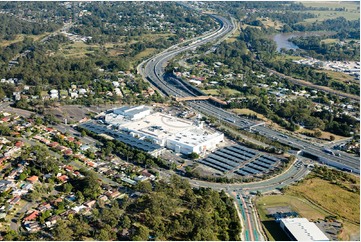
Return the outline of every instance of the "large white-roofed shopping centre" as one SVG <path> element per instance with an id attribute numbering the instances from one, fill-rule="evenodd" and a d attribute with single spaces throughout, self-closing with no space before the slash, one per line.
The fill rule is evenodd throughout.
<path id="1" fill-rule="evenodd" d="M 120 131 L 142 141 L 155 144 L 173 150 L 178 153 L 187 154 L 194 152 L 199 154 L 206 151 L 215 149 L 219 143 L 223 141 L 224 135 L 221 133 L 208 130 L 203 127 L 203 122 L 198 120 L 194 121 L 179 118 L 158 112 L 152 112 L 151 107 L 141 106 L 135 107 L 126 107 L 110 110 L 103 115 L 105 124 L 115 127 Z"/>

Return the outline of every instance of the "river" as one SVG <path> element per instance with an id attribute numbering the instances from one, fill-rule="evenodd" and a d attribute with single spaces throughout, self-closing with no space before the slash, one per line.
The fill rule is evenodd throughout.
<path id="1" fill-rule="evenodd" d="M 293 49 L 294 50 L 299 48 L 298 46 L 287 40 L 291 39 L 289 38 L 298 37 L 312 36 L 329 35 L 334 34 L 334 32 L 323 32 L 317 31 L 319 32 L 314 31 L 316 32 L 299 32 L 287 33 L 283 33 L 277 34 L 273 36 L 273 40 L 276 42 L 277 46 L 277 51 L 279 51 L 283 48 L 287 50 Z"/>

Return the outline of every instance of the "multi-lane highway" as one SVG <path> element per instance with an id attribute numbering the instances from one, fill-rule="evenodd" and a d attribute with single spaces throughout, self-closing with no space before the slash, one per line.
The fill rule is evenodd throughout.
<path id="1" fill-rule="evenodd" d="M 150 82 L 165 95 L 176 97 L 183 97 L 205 95 L 201 91 L 180 79 L 164 74 L 164 68 L 169 61 L 177 55 L 185 51 L 192 50 L 203 44 L 210 42 L 220 41 L 235 30 L 235 25 L 227 19 L 223 17 L 211 15 L 220 22 L 220 27 L 217 31 L 210 32 L 198 38 L 192 39 L 191 43 L 183 46 L 177 45 L 166 50 L 138 66 L 138 71 Z M 309 171 L 307 167 L 299 161 L 283 173 L 270 179 L 254 183 L 232 184 L 223 184 L 201 181 L 189 180 L 194 187 L 208 187 L 218 190 L 225 190 L 230 194 L 236 197 L 239 204 L 241 213 L 245 222 L 243 232 L 243 238 L 246 240 L 265 240 L 258 225 L 258 219 L 250 201 L 250 195 L 260 191 L 262 193 L 281 188 L 302 179 Z M 360 164 L 359 158 L 347 155 L 339 157 L 328 155 L 323 151 L 323 147 L 277 131 L 248 119 L 236 115 L 228 112 L 221 108 L 207 101 L 188 101 L 187 104 L 197 111 L 231 124 L 241 129 L 249 129 L 262 135 L 279 142 L 308 153 L 322 160 L 330 160 L 335 167 L 349 167 L 353 172 L 358 173 Z"/>
<path id="2" fill-rule="evenodd" d="M 340 164 L 341 169 L 343 165 L 345 168 L 349 168 L 355 173 L 360 173 L 360 158 L 344 153 L 340 156 L 337 156 L 329 154 L 324 151 L 325 148 L 322 145 L 301 140 L 301 139 L 289 135 L 285 135 L 278 131 L 262 126 L 257 126 L 252 129 L 256 131 L 260 134 L 268 137 L 279 142 L 287 145 L 291 147 L 299 149 L 302 151 L 312 155 L 318 158 L 321 162 L 328 160 Z"/>
<path id="3" fill-rule="evenodd" d="M 220 24 L 220 28 L 214 31 L 197 38 L 192 39 L 191 43 L 181 47 L 180 44 L 171 47 L 145 62 L 138 68 L 141 74 L 164 94 L 168 96 L 178 97 L 182 97 L 204 95 L 201 91 L 196 88 L 192 87 L 187 83 L 180 79 L 164 74 L 164 68 L 168 62 L 177 55 L 185 51 L 191 50 L 209 42 L 214 42 L 224 38 L 235 30 L 235 26 L 232 22 L 225 18 L 220 16 L 212 15 Z M 359 158 L 345 153 L 341 156 L 335 156 L 326 154 L 323 147 L 300 139 L 296 137 L 286 136 L 282 133 L 265 126 L 261 125 L 254 127 L 257 123 L 244 117 L 240 117 L 212 104 L 207 101 L 187 101 L 188 105 L 197 111 L 231 124 L 241 129 L 247 129 L 253 126 L 252 130 L 262 135 L 287 145 L 293 148 L 301 150 L 318 158 L 321 162 L 330 161 L 328 164 L 332 165 L 340 169 L 344 169 L 351 170 L 355 173 L 360 173 L 360 162 Z"/>
<path id="4" fill-rule="evenodd" d="M 167 62 L 179 54 L 186 51 L 192 50 L 206 43 L 216 41 L 216 40 L 225 36 L 235 30 L 234 26 L 232 22 L 225 18 L 220 16 L 212 15 L 220 24 L 220 28 L 214 31 L 206 33 L 206 34 L 197 38 L 194 38 L 192 42 L 190 43 L 179 44 L 172 47 L 150 59 L 142 66 L 138 69 L 141 73 L 144 76 L 155 86 L 163 93 L 168 96 L 181 96 L 179 97 L 195 96 L 196 95 L 193 90 L 188 89 L 184 87 L 180 87 L 173 84 L 173 85 L 164 80 L 163 75 L 163 69 Z"/>

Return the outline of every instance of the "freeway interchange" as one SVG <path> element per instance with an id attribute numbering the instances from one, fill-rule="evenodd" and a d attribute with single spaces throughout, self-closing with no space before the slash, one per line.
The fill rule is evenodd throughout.
<path id="1" fill-rule="evenodd" d="M 177 55 L 186 51 L 192 50 L 206 43 L 214 42 L 218 42 L 233 33 L 236 28 L 234 23 L 226 18 L 215 15 L 211 15 L 220 23 L 220 28 L 214 31 L 188 41 L 192 43 L 174 45 L 166 50 L 142 63 L 138 69 L 141 75 L 144 77 L 162 93 L 167 96 L 178 97 L 192 97 L 205 95 L 202 91 L 194 87 L 180 79 L 168 74 L 164 74 L 164 68 L 169 61 Z M 187 105 L 199 112 L 231 124 L 241 129 L 248 129 L 259 134 L 271 139 L 275 140 L 292 148 L 299 150 L 304 154 L 309 154 L 322 163 L 344 170 L 351 171 L 357 174 L 360 174 L 360 162 L 359 157 L 352 156 L 348 154 L 337 156 L 330 155 L 324 152 L 324 147 L 303 140 L 292 136 L 286 136 L 282 133 L 249 119 L 235 115 L 207 101 L 188 101 Z"/>
<path id="2" fill-rule="evenodd" d="M 212 42 L 217 43 L 221 41 L 234 32 L 236 28 L 234 22 L 220 16 L 212 15 L 220 24 L 220 28 L 214 31 L 188 41 L 188 44 L 179 44 L 171 47 L 157 55 L 141 63 L 137 68 L 140 74 L 163 94 L 172 97 L 187 97 L 206 96 L 202 91 L 192 86 L 188 83 L 170 74 L 164 74 L 164 68 L 170 60 L 180 53 L 194 49 L 204 44 Z M 299 151 L 297 154 L 307 154 L 322 163 L 333 166 L 339 169 L 346 169 L 359 175 L 360 162 L 358 157 L 348 155 L 336 156 L 330 155 L 324 152 L 324 147 L 318 144 L 314 144 L 293 136 L 286 135 L 267 126 L 263 123 L 258 123 L 253 120 L 238 116 L 223 109 L 215 104 L 205 101 L 195 100 L 197 101 L 187 101 L 187 105 L 193 109 L 199 112 L 230 124 L 240 129 L 248 130 L 259 134 L 268 138 L 279 142 Z M 279 189 L 303 179 L 309 172 L 308 166 L 304 165 L 301 160 L 297 160 L 284 173 L 269 179 L 258 182 L 237 184 L 223 184 L 189 179 L 190 184 L 195 187 L 208 187 L 217 190 L 224 190 L 236 199 L 238 207 L 244 222 L 242 236 L 243 240 L 265 240 L 265 236 L 263 235 L 257 214 L 253 208 L 251 199 L 253 194 L 260 192 L 263 193 Z M 167 172 L 160 172 L 164 174 L 169 175 Z"/>

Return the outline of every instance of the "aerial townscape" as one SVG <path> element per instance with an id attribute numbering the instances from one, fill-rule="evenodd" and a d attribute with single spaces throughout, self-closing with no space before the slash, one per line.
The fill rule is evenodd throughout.
<path id="1" fill-rule="evenodd" d="M 116 241 L 132 240 L 145 241 L 191 240 L 224 241 L 360 241 L 360 1 L 354 1 L 128 1 L 0 1 L 0 241 L 81 241 L 85 240 Z"/>

